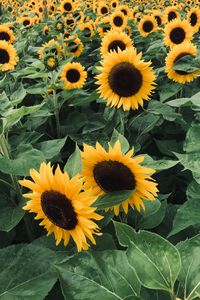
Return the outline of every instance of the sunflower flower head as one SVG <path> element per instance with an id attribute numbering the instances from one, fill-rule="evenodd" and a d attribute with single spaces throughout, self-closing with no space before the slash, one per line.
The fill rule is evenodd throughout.
<path id="1" fill-rule="evenodd" d="M 95 212 L 96 208 L 91 207 L 96 199 L 91 190 L 81 192 L 83 187 L 82 182 L 79 175 L 76 176 L 70 179 L 67 173 L 63 173 L 58 166 L 53 174 L 53 169 L 50 164 L 41 163 L 39 173 L 34 169 L 29 170 L 32 180 L 23 179 L 18 182 L 23 186 L 31 190 L 31 193 L 23 194 L 24 197 L 29 199 L 23 209 L 36 214 L 35 220 L 42 219 L 40 225 L 45 227 L 47 231 L 47 235 L 54 233 L 56 244 L 57 245 L 63 240 L 66 246 L 69 242 L 71 236 L 76 244 L 78 251 L 85 250 L 89 248 L 88 240 L 95 244 L 94 234 L 100 234 L 98 225 L 91 219 L 99 220 L 103 217 Z"/>
<path id="2" fill-rule="evenodd" d="M 92 187 L 94 194 L 98 196 L 114 192 L 125 190 L 134 190 L 130 197 L 121 204 L 122 208 L 126 214 L 130 205 L 140 212 L 141 206 L 144 210 L 145 206 L 143 200 L 147 200 L 150 201 L 155 200 L 158 191 L 156 182 L 154 182 L 150 175 L 154 173 L 154 170 L 140 165 L 144 160 L 144 156 L 139 156 L 133 157 L 133 150 L 128 151 L 125 155 L 122 151 L 120 143 L 118 140 L 113 146 L 109 145 L 109 150 L 107 151 L 98 143 L 93 147 L 85 144 L 82 154 L 83 166 L 82 175 L 84 179 L 86 191 L 90 187 Z M 117 205 L 109 208 L 114 210 L 115 214 L 119 215 L 120 205 Z"/>

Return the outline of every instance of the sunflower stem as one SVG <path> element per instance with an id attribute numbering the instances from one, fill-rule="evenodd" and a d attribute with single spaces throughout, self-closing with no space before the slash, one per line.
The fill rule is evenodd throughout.
<path id="1" fill-rule="evenodd" d="M 57 138 L 60 138 L 60 126 L 59 113 L 59 109 L 58 105 L 57 96 L 55 90 L 53 90 L 53 92 L 54 106 L 55 112 L 56 126 Z"/>
<path id="2" fill-rule="evenodd" d="M 5 158 L 10 160 L 11 158 L 10 156 L 8 144 L 4 134 L 1 134 L 0 137 L 0 149 L 1 153 Z M 21 192 L 21 190 L 17 180 L 17 177 L 11 174 L 10 175 L 14 190 L 15 190 L 18 200 L 20 201 L 21 197 L 22 197 Z"/>

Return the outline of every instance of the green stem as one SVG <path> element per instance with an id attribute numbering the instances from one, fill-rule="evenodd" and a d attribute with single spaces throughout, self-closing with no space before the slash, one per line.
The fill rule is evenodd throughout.
<path id="1" fill-rule="evenodd" d="M 57 97 L 55 90 L 53 90 L 53 92 L 54 106 L 55 112 L 56 126 L 57 138 L 60 138 L 60 127 L 59 112 L 59 108 L 58 104 Z"/>

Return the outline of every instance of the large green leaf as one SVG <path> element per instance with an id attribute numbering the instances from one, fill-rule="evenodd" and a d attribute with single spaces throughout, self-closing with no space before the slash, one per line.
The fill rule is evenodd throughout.
<path id="1" fill-rule="evenodd" d="M 194 181 L 188 186 L 187 193 L 187 197 L 189 200 L 182 205 L 180 207 L 178 210 L 173 223 L 173 227 L 172 230 L 169 235 L 170 236 L 174 235 L 190 226 L 200 224 L 200 185 Z"/>
<path id="2" fill-rule="evenodd" d="M 121 148 L 123 153 L 126 153 L 129 149 L 129 143 L 126 138 L 115 129 L 114 129 L 111 139 L 111 143 L 112 147 L 115 143 L 115 142 L 119 140 L 120 142 Z"/>
<path id="3" fill-rule="evenodd" d="M 140 284 L 136 275 L 134 268 L 129 265 L 125 251 L 114 250 L 108 251 L 96 252 L 91 251 L 81 253 L 69 259 L 65 262 L 56 266 L 58 272 L 62 290 L 66 300 L 86 300 L 90 299 L 101 300 L 103 299 L 110 300 L 130 299 L 135 300 L 139 298 L 135 297 L 140 293 Z"/>
<path id="4" fill-rule="evenodd" d="M 182 285 L 184 289 L 185 296 L 184 298 L 185 300 L 200 299 L 200 234 L 191 238 L 179 243 L 177 246 L 181 256 L 182 266 L 179 276 L 179 280 Z"/>
<path id="5" fill-rule="evenodd" d="M 36 144 L 36 148 L 41 151 L 44 155 L 46 159 L 50 159 L 59 154 L 64 145 L 66 141 L 67 137 L 64 137 L 66 138 L 51 140 L 46 141 Z"/>
<path id="6" fill-rule="evenodd" d="M 98 198 L 93 205 L 93 206 L 98 208 L 99 210 L 115 206 L 120 204 L 124 201 L 126 200 L 133 194 L 134 190 L 124 190 L 122 191 L 118 191 L 106 194 L 98 197 Z"/>
<path id="7" fill-rule="evenodd" d="M 0 250 L 0 262 L 1 266 L 0 281 L 0 300 L 43 300 L 48 293 L 56 282 L 56 274 L 53 268 L 53 263 L 56 259 L 54 252 L 46 248 L 43 248 L 39 246 L 30 245 L 26 246 L 18 245 L 14 245 Z"/>
<path id="8" fill-rule="evenodd" d="M 190 153 L 186 154 L 174 153 L 177 158 L 178 158 L 180 163 L 184 166 L 184 168 L 191 171 L 195 180 L 200 184 L 200 153 L 198 152 L 196 153 Z"/>
<path id="9" fill-rule="evenodd" d="M 146 166 L 144 167 L 149 167 L 154 169 L 158 172 L 159 171 L 166 170 L 175 166 L 178 162 L 178 160 L 168 160 L 164 159 L 160 160 L 155 160 L 151 157 L 149 155 L 145 154 L 146 155 L 141 155 L 145 157 L 145 159 L 143 163 Z"/>
<path id="10" fill-rule="evenodd" d="M 128 246 L 127 255 L 129 263 L 134 267 L 141 282 L 143 286 L 152 289 L 158 289 L 165 290 L 171 292 L 173 291 L 173 287 L 179 273 L 181 265 L 180 256 L 176 248 L 170 243 L 166 240 L 160 236 L 154 233 L 145 231 L 136 232 L 129 226 L 125 224 L 114 222 L 115 227 L 117 236 L 120 244 L 124 246 Z"/>
<path id="11" fill-rule="evenodd" d="M 68 159 L 68 160 L 64 168 L 64 172 L 65 171 L 70 175 L 68 176 L 72 177 L 76 175 L 80 172 L 81 172 L 82 168 L 82 161 L 79 147 L 76 145 L 75 151 L 74 151 Z"/>
<path id="12" fill-rule="evenodd" d="M 199 98 L 200 94 L 200 92 L 198 92 L 198 93 L 194 95 L 190 98 L 180 98 L 172 100 L 166 103 L 169 105 L 173 107 L 190 106 L 191 106 L 191 104 L 198 107 L 200 106 Z"/>
<path id="13" fill-rule="evenodd" d="M 196 152 L 200 151 L 200 125 L 198 124 L 193 124 L 189 129 L 187 133 L 184 145 L 184 151 L 189 152 Z"/>

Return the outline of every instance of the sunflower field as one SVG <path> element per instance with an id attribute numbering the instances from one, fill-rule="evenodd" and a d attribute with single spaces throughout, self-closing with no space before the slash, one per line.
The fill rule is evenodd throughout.
<path id="1" fill-rule="evenodd" d="M 20 0 L 0 0 L 0 7 L 0 300 L 200 300 L 200 0 Z"/>

